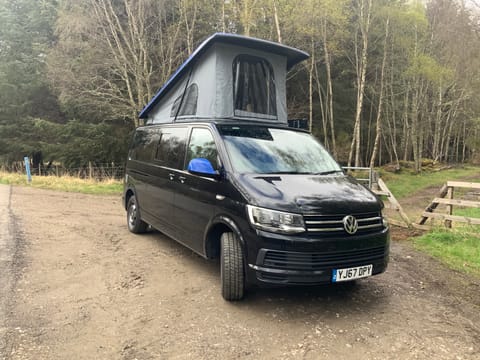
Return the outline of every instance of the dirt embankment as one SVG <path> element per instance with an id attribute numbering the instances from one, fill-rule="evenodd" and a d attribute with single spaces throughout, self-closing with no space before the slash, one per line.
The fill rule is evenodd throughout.
<path id="1" fill-rule="evenodd" d="M 220 296 L 218 263 L 206 261 L 157 231 L 137 237 L 126 230 L 125 213 L 118 198 L 65 193 L 27 188 L 13 188 L 11 207 L 26 242 L 25 247 L 16 256 L 23 260 L 11 270 L 17 272 L 14 292 L 1 294 L 9 304 L 4 338 L 6 346 L 0 352 L 1 359 L 136 359 L 182 358 L 201 359 L 259 358 L 282 359 L 296 358 L 317 359 L 480 359 L 480 281 L 447 269 L 428 257 L 413 250 L 408 242 L 395 240 L 398 234 L 394 231 L 390 266 L 385 274 L 359 281 L 354 285 L 347 284 L 312 288 L 295 288 L 252 291 L 243 302 L 227 303 Z"/>

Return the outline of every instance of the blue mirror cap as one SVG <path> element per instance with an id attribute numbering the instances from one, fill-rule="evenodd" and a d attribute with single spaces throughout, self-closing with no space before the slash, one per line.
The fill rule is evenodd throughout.
<path id="1" fill-rule="evenodd" d="M 189 162 L 187 170 L 190 172 L 202 175 L 202 174 L 207 175 L 217 175 L 217 172 L 214 170 L 212 165 L 208 159 L 202 158 L 197 158 L 193 159 Z"/>

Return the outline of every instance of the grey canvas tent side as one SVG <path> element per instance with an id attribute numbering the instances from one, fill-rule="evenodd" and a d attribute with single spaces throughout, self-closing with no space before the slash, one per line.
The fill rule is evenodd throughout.
<path id="1" fill-rule="evenodd" d="M 242 119 L 256 121 L 267 121 L 287 123 L 286 90 L 286 75 L 288 70 L 297 63 L 309 57 L 307 53 L 291 47 L 268 41 L 232 34 L 216 33 L 203 42 L 178 69 L 140 113 L 139 117 L 147 124 L 164 123 L 186 120 L 190 121 L 212 119 Z"/>

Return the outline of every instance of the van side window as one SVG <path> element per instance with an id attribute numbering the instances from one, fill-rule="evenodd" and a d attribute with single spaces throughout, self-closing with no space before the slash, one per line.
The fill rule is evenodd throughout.
<path id="1" fill-rule="evenodd" d="M 158 134 L 154 129 L 142 130 L 137 130 L 133 142 L 129 156 L 132 160 L 145 161 L 151 161 L 158 137 L 155 136 Z"/>
<path id="2" fill-rule="evenodd" d="M 187 151 L 187 157 L 185 165 L 187 169 L 189 161 L 195 158 L 205 158 L 209 160 L 215 170 L 219 170 L 218 154 L 214 139 L 211 133 L 208 129 L 200 128 L 193 128 L 192 131 Z"/>
<path id="3" fill-rule="evenodd" d="M 185 148 L 187 133 L 187 128 L 163 128 L 156 151 L 155 160 L 159 161 L 164 166 L 179 169 L 183 168 L 183 162 L 185 154 Z"/>

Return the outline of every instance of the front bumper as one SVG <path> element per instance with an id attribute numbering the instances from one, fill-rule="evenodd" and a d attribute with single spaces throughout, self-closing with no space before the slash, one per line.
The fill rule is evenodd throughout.
<path id="1" fill-rule="evenodd" d="M 246 274 L 248 283 L 263 286 L 288 285 L 306 285 L 327 284 L 332 283 L 333 270 L 373 264 L 372 276 L 386 271 L 389 259 L 389 247 L 390 241 L 388 228 L 380 232 L 366 235 L 334 238 L 311 238 L 293 237 L 256 231 L 256 246 L 251 243 L 254 239 L 247 239 L 248 245 Z"/>

